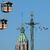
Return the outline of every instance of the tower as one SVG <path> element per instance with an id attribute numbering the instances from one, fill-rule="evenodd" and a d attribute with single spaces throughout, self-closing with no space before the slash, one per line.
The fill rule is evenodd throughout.
<path id="1" fill-rule="evenodd" d="M 25 34 L 25 30 L 23 26 L 22 26 L 20 30 L 20 34 L 18 38 L 17 43 L 15 49 L 18 50 L 28 50 L 29 47 L 27 46 L 29 46 L 28 41 L 28 40 Z"/>

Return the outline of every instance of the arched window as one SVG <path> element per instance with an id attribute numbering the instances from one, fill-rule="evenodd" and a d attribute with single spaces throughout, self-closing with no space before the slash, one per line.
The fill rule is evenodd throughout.
<path id="1" fill-rule="evenodd" d="M 23 44 L 23 50 L 27 49 L 25 48 L 25 44 Z"/>
<path id="2" fill-rule="evenodd" d="M 21 50 L 21 46 L 19 44 L 19 50 Z"/>

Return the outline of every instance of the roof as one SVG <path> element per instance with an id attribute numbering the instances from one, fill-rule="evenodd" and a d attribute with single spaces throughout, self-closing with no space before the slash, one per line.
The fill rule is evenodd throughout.
<path id="1" fill-rule="evenodd" d="M 5 24 L 7 24 L 7 20 L 5 19 L 1 19 L 0 22 L 5 22 Z"/>
<path id="2" fill-rule="evenodd" d="M 22 30 L 25 30 L 24 27 L 21 27 L 21 31 L 17 41 L 20 42 L 26 42 L 27 40 L 27 38 L 24 31 Z M 22 33 L 22 31 L 23 31 L 23 32 Z"/>
<path id="3" fill-rule="evenodd" d="M 5 19 L 1 19 L 0 21 L 8 21 Z"/>
<path id="4" fill-rule="evenodd" d="M 8 1 L 3 3 L 6 4 L 11 4 L 12 6 L 12 3 Z"/>

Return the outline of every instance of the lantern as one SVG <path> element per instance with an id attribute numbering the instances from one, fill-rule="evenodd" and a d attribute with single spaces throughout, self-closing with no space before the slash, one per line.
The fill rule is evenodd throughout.
<path id="1" fill-rule="evenodd" d="M 5 19 L 1 19 L 0 22 L 0 30 L 2 30 L 6 28 L 7 28 L 7 20 Z"/>
<path id="2" fill-rule="evenodd" d="M 12 11 L 12 3 L 10 2 L 3 2 L 5 3 L 1 3 L 1 8 L 2 12 L 8 12 Z"/>

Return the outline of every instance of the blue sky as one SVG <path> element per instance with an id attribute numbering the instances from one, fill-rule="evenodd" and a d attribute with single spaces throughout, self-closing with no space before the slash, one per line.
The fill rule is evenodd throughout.
<path id="1" fill-rule="evenodd" d="M 20 27 L 22 22 L 22 18 L 24 19 L 23 20 L 24 24 L 25 22 L 29 22 L 30 18 L 30 12 L 33 11 L 34 15 L 34 21 L 40 23 L 40 24 L 35 26 L 36 30 L 35 28 L 34 33 L 35 37 L 34 35 L 35 45 L 35 50 L 50 50 L 50 22 L 49 24 L 50 20 L 50 0 L 3 0 L 5 1 L 9 1 L 13 3 L 13 8 L 12 6 L 13 10 L 13 11 L 8 13 L 4 13 L 1 11 L 1 7 L 0 10 L 0 18 L 4 18 L 8 20 L 8 28 L 4 30 L 0 30 L 0 50 L 15 50 L 15 47 L 18 35 L 20 34 L 19 30 L 16 30 L 16 28 Z M 48 30 L 46 31 L 40 31 L 38 27 L 41 25 L 49 27 L 48 28 Z M 26 28 L 27 26 L 25 24 L 25 29 L 26 31 L 25 30 L 26 35 L 28 35 L 29 35 L 29 36 L 27 36 L 28 38 L 29 39 L 30 34 L 29 27 L 28 25 L 28 28 Z M 0 0 L 0 3 L 2 3 L 2 0 Z M 22 13 L 23 13 L 23 17 L 22 17 Z"/>

